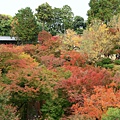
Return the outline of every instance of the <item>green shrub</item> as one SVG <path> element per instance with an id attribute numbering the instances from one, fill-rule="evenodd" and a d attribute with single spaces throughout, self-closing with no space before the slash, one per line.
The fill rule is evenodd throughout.
<path id="1" fill-rule="evenodd" d="M 101 66 L 102 68 L 103 64 L 100 60 L 99 62 L 96 63 L 97 66 Z"/>
<path id="2" fill-rule="evenodd" d="M 111 64 L 112 62 L 113 61 L 109 58 L 104 58 L 100 61 L 104 64 Z"/>
<path id="3" fill-rule="evenodd" d="M 109 108 L 107 112 L 107 113 L 102 116 L 102 120 L 120 120 L 120 109 L 118 108 Z"/>
<path id="4" fill-rule="evenodd" d="M 117 65 L 120 65 L 120 60 L 116 60 L 113 62 Z"/>
<path id="5" fill-rule="evenodd" d="M 59 120 L 62 116 L 64 113 L 64 109 L 69 106 L 70 106 L 70 104 L 67 100 L 60 98 L 56 98 L 54 99 L 50 99 L 46 101 L 44 105 L 43 105 L 41 109 L 42 113 L 43 117 L 42 115 L 43 119 L 52 120 Z"/>
<path id="6" fill-rule="evenodd" d="M 107 69 L 113 69 L 114 65 L 112 64 L 104 64 L 103 67 Z"/>
<path id="7" fill-rule="evenodd" d="M 97 62 L 96 65 L 99 66 L 107 68 L 109 68 L 109 65 L 106 64 L 110 64 L 113 62 L 112 61 L 110 58 L 103 58 L 102 60 Z M 111 69 L 111 65 L 110 65 L 110 69 Z"/>
<path id="8" fill-rule="evenodd" d="M 16 112 L 17 114 L 17 108 L 11 105 L 13 104 L 10 104 L 10 93 L 6 91 L 5 92 L 1 86 L 0 87 L 0 120 L 19 120 L 19 113 L 17 116 Z"/>

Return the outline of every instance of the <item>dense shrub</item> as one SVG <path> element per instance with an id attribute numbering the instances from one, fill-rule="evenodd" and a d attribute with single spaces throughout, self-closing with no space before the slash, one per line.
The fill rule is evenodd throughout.
<path id="1" fill-rule="evenodd" d="M 97 62 L 96 63 L 97 66 L 101 66 L 102 68 L 103 64 L 101 61 L 99 61 Z"/>
<path id="2" fill-rule="evenodd" d="M 104 58 L 100 61 L 96 62 L 96 65 L 99 66 L 103 67 L 107 69 L 111 69 L 115 66 L 112 64 L 112 60 L 109 58 Z"/>
<path id="3" fill-rule="evenodd" d="M 11 97 L 9 92 L 5 91 L 4 90 L 0 85 L 0 120 L 19 120 L 19 115 L 15 114 L 17 113 L 17 111 L 16 107 L 12 106 L 9 102 L 10 102 L 10 97 Z"/>
<path id="4" fill-rule="evenodd" d="M 108 108 L 108 109 L 106 113 L 107 114 L 105 114 L 102 116 L 102 120 L 120 120 L 120 109 L 118 108 Z"/>
<path id="5" fill-rule="evenodd" d="M 118 90 L 116 89 L 116 85 L 114 82 L 112 83 L 111 84 L 104 87 L 105 86 L 100 86 L 94 87 L 94 91 L 92 95 L 88 95 L 86 94 L 88 93 L 84 94 L 84 105 L 82 106 L 78 105 L 80 104 L 78 103 L 72 106 L 73 111 L 74 109 L 74 114 L 79 113 L 88 115 L 99 120 L 101 120 L 102 115 L 107 111 L 109 107 L 119 107 L 120 105 L 120 90 Z M 110 120 L 110 119 L 103 119 L 106 120 Z M 117 115 L 118 114 L 119 112 L 116 113 Z M 112 118 L 111 120 L 114 120 Z M 115 112 L 114 114 L 115 116 Z"/>
<path id="6" fill-rule="evenodd" d="M 34 56 L 35 52 L 37 48 L 37 44 L 36 46 L 31 44 L 27 44 L 23 46 L 23 51 L 28 54 L 32 56 Z"/>
<path id="7" fill-rule="evenodd" d="M 61 118 L 65 111 L 65 108 L 69 107 L 70 105 L 69 101 L 65 99 L 61 98 L 58 98 L 54 99 L 50 99 L 46 101 L 44 105 L 43 105 L 41 109 L 43 116 L 44 119 L 48 119 L 49 118 L 50 119 L 51 117 L 51 120 L 59 120 Z"/>
<path id="8" fill-rule="evenodd" d="M 38 34 L 38 39 L 41 44 L 45 44 L 45 42 L 49 41 L 51 39 L 52 35 L 48 32 L 44 30 L 42 31 Z"/>
<path id="9" fill-rule="evenodd" d="M 113 62 L 117 65 L 120 65 L 120 60 L 116 60 Z"/>
<path id="10" fill-rule="evenodd" d="M 86 65 L 88 56 L 86 55 L 88 54 L 82 54 L 84 53 L 77 52 L 73 50 L 71 51 L 66 51 L 62 52 L 61 58 L 65 59 L 66 60 L 64 64 L 67 65 L 75 66 L 82 67 Z"/>
<path id="11" fill-rule="evenodd" d="M 90 93 L 91 94 L 94 87 L 94 86 L 98 86 L 100 85 L 104 86 L 108 84 L 112 81 L 111 73 L 106 70 L 107 69 L 102 69 L 93 67 L 89 66 L 91 67 L 86 67 L 82 68 L 75 66 L 64 66 L 65 68 L 66 69 L 71 71 L 72 75 L 66 80 L 67 79 L 63 79 L 57 83 L 59 84 L 56 85 L 56 89 L 61 90 L 62 90 L 62 94 L 64 94 L 68 100 L 72 103 L 76 103 L 83 104 L 83 98 L 82 94 L 84 90 L 85 87 L 86 91 Z"/>
<path id="12" fill-rule="evenodd" d="M 114 65 L 112 64 L 104 64 L 103 67 L 107 69 L 113 69 L 114 67 Z"/>
<path id="13" fill-rule="evenodd" d="M 112 63 L 111 59 L 109 58 L 104 58 L 100 61 L 104 64 L 108 64 Z"/>
<path id="14" fill-rule="evenodd" d="M 39 59 L 41 59 L 41 64 L 44 64 L 45 66 L 53 68 L 54 67 L 58 67 L 62 66 L 65 61 L 64 59 L 60 58 L 53 57 L 55 56 L 52 54 L 47 56 L 43 56 Z"/>

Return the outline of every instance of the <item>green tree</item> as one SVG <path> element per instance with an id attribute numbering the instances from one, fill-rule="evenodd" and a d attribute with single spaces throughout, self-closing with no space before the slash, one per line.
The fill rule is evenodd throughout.
<path id="1" fill-rule="evenodd" d="M 33 43 L 37 42 L 38 30 L 37 22 L 36 21 L 35 16 L 34 16 L 32 11 L 31 8 L 27 7 L 25 9 L 21 9 L 17 11 L 19 12 L 14 16 L 12 26 L 12 30 L 15 32 L 11 32 L 15 34 L 11 34 L 14 36 L 23 43 Z"/>
<path id="2" fill-rule="evenodd" d="M 51 22 L 51 21 L 53 17 L 53 11 L 51 6 L 46 2 L 47 3 L 44 3 L 39 6 L 38 7 L 36 10 L 37 11 L 36 16 L 38 21 L 43 23 L 43 28 L 42 28 L 44 31 L 45 24 Z"/>
<path id="3" fill-rule="evenodd" d="M 63 23 L 62 12 L 61 8 L 54 8 L 53 11 L 53 15 L 54 17 L 52 19 L 51 23 L 50 23 L 47 25 L 51 34 L 54 35 L 56 35 L 58 33 L 62 33 L 62 28 L 63 30 L 62 25 Z"/>
<path id="4" fill-rule="evenodd" d="M 89 4 L 90 8 L 87 12 L 88 18 L 88 22 L 90 23 L 92 19 L 99 19 L 107 23 L 113 15 L 115 15 L 120 12 L 120 0 L 90 0 Z"/>
<path id="5" fill-rule="evenodd" d="M 77 34 L 82 34 L 83 32 L 84 27 L 85 29 L 85 25 L 84 18 L 83 18 L 80 16 L 75 16 L 74 19 L 73 24 L 73 28 L 75 32 L 76 30 Z"/>
<path id="6" fill-rule="evenodd" d="M 3 36 L 9 36 L 10 34 L 11 26 L 10 26 L 12 19 L 12 17 L 8 15 L 0 14 L 0 35 Z"/>
<path id="7" fill-rule="evenodd" d="M 71 29 L 73 24 L 73 19 L 74 15 L 70 6 L 66 5 L 65 5 L 61 8 L 54 8 L 53 11 L 53 16 L 52 20 L 48 25 L 49 31 L 50 31 L 52 35 L 56 35 L 58 33 L 64 33 L 66 29 Z"/>
<path id="8" fill-rule="evenodd" d="M 63 25 L 63 29 L 65 33 L 66 29 L 71 29 L 72 28 L 73 20 L 74 15 L 70 6 L 66 5 L 65 4 L 62 8 L 62 15 Z"/>

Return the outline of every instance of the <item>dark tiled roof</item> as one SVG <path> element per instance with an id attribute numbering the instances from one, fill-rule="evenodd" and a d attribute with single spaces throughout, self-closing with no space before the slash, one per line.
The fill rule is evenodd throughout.
<path id="1" fill-rule="evenodd" d="M 0 36 L 0 41 L 16 41 L 15 37 L 5 36 Z"/>

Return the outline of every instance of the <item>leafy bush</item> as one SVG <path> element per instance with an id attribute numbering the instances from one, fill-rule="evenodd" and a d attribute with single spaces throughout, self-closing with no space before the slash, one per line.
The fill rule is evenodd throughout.
<path id="1" fill-rule="evenodd" d="M 104 69 L 92 67 L 90 66 L 82 68 L 76 66 L 72 67 L 74 66 L 66 66 L 66 69 L 69 69 L 71 71 L 72 75 L 67 80 L 62 79 L 62 80 L 58 82 L 55 88 L 62 91 L 62 95 L 63 95 L 72 103 L 80 103 L 78 104 L 83 105 L 84 101 L 83 99 L 83 95 L 82 95 L 84 91 L 83 87 L 85 88 L 87 92 L 92 93 L 92 91 L 95 85 L 96 86 L 102 85 L 102 86 L 106 85 L 110 83 L 112 79 L 111 77 L 111 73 L 107 71 L 107 70 L 103 68 Z"/>
<path id="2" fill-rule="evenodd" d="M 120 65 L 120 60 L 116 60 L 113 62 L 117 65 Z"/>
<path id="3" fill-rule="evenodd" d="M 112 63 L 112 60 L 109 58 L 103 58 L 102 60 L 97 62 L 97 64 L 96 62 L 97 66 L 99 66 L 112 69 L 113 67 L 111 63 Z M 109 64 L 109 65 L 108 66 L 108 64 Z"/>
<path id="4" fill-rule="evenodd" d="M 80 53 L 73 50 L 74 51 L 70 51 L 66 52 L 67 51 L 63 52 L 62 53 L 61 58 L 66 60 L 65 64 L 68 65 L 81 67 L 85 66 L 86 63 L 88 58 L 87 54 Z"/>
<path id="5" fill-rule="evenodd" d="M 99 62 L 96 63 L 97 66 L 101 66 L 102 68 L 103 64 L 100 60 Z"/>
<path id="6" fill-rule="evenodd" d="M 48 67 L 57 67 L 62 66 L 65 61 L 64 59 L 60 58 L 53 57 L 55 56 L 52 54 L 50 55 L 42 56 L 41 59 L 41 63 Z"/>
<path id="7" fill-rule="evenodd" d="M 103 67 L 107 69 L 113 69 L 114 65 L 112 64 L 104 64 Z"/>
<path id="8" fill-rule="evenodd" d="M 106 87 L 100 86 L 94 87 L 94 91 L 92 92 L 95 94 L 89 95 L 88 96 L 86 92 L 84 95 L 84 105 L 82 106 L 79 105 L 79 103 L 75 104 L 73 104 L 72 109 L 76 115 L 76 113 L 84 114 L 88 115 L 94 118 L 96 118 L 96 120 L 101 120 L 101 119 L 102 115 L 109 109 L 107 108 L 114 107 L 119 107 L 120 105 L 119 101 L 120 99 L 120 90 L 117 90 L 116 93 L 114 88 L 117 84 L 113 82 L 108 86 L 104 86 Z M 115 109 L 114 111 L 110 109 L 108 113 L 107 111 L 108 116 L 111 116 L 106 119 L 102 119 L 103 120 L 120 120 L 119 117 L 120 119 L 120 109 L 118 110 Z M 114 117 L 119 119 L 113 119 Z M 112 115 L 112 119 L 108 119 L 111 118 Z"/>
<path id="9" fill-rule="evenodd" d="M 39 42 L 42 44 L 47 41 L 51 39 L 52 35 L 48 32 L 44 30 L 40 32 L 39 31 L 38 38 Z"/>
<path id="10" fill-rule="evenodd" d="M 43 115 L 43 119 L 55 120 L 59 120 L 64 113 L 64 109 L 69 106 L 70 106 L 70 104 L 67 100 L 60 98 L 56 98 L 54 99 L 50 99 L 46 101 L 44 105 L 43 105 L 41 110 Z"/>
<path id="11" fill-rule="evenodd" d="M 107 113 L 102 116 L 102 120 L 120 120 L 120 109 L 118 108 L 109 108 L 107 112 Z"/>
<path id="12" fill-rule="evenodd" d="M 111 64 L 112 62 L 110 58 L 104 58 L 100 61 L 104 64 Z"/>
<path id="13" fill-rule="evenodd" d="M 14 107 L 10 104 L 9 103 L 10 97 L 10 93 L 3 90 L 3 89 L 0 85 L 0 120 L 19 120 L 18 116 L 20 116 L 16 114 L 17 112 L 16 108 Z"/>

